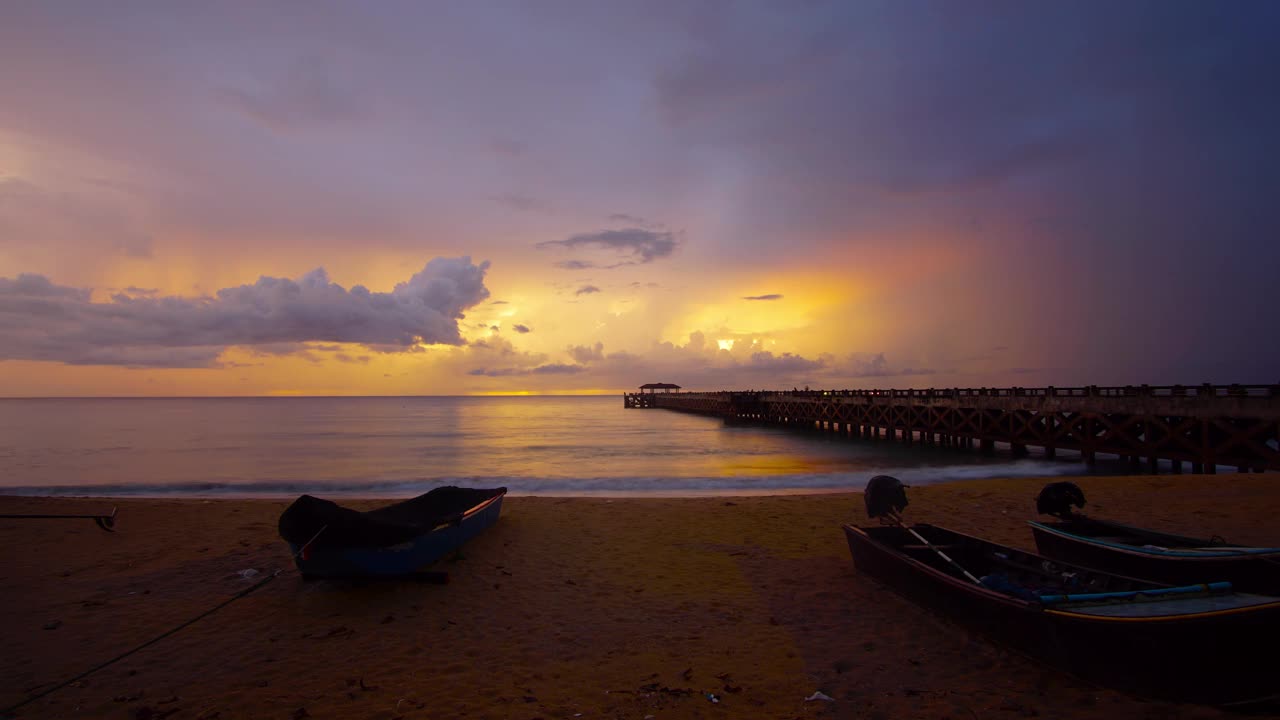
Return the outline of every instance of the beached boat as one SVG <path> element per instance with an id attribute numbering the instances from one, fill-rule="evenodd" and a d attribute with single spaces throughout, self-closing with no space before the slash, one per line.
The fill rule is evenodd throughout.
<path id="1" fill-rule="evenodd" d="M 367 512 L 360 512 L 308 495 L 301 496 L 284 511 L 279 520 L 279 534 L 289 545 L 297 566 L 304 578 L 342 578 L 412 576 L 441 580 L 448 576 L 426 571 L 430 565 L 461 546 L 497 521 L 506 488 L 476 489 L 447 486 L 434 489 L 418 497 Z"/>
<path id="2" fill-rule="evenodd" d="M 1078 514 L 1072 511 L 1071 506 L 1084 507 L 1083 492 L 1072 483 L 1060 482 L 1047 485 L 1038 497 L 1037 508 L 1040 513 L 1060 518 L 1055 523 L 1029 522 L 1040 554 L 1068 562 L 1126 575 L 1179 584 L 1218 580 L 1228 581 L 1241 591 L 1280 594 L 1280 548 L 1242 546 L 1229 543 L 1220 537 L 1205 539 L 1169 534 Z"/>
<path id="3" fill-rule="evenodd" d="M 1155 697 L 1221 705 L 1266 702 L 1280 697 L 1280 658 L 1273 651 L 1280 641 L 1280 597 L 1237 592 L 1227 583 L 1175 586 L 1108 573 L 1050 559 L 928 524 L 904 525 L 896 511 L 880 512 L 873 504 L 868 485 L 868 513 L 896 523 L 892 526 L 843 527 L 856 568 L 905 596 L 1040 659 L 1098 683 Z M 896 510 L 907 504 L 903 496 Z"/>

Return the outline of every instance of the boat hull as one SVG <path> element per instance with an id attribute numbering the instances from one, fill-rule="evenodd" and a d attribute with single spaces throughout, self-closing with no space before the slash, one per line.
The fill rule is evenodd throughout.
<path id="1" fill-rule="evenodd" d="M 1025 653 L 1097 683 L 1159 698 L 1221 705 L 1270 701 L 1280 693 L 1276 680 L 1280 666 L 1273 651 L 1280 639 L 1280 602 L 1256 608 L 1160 617 L 1091 617 L 1022 600 L 980 586 L 917 561 L 872 537 L 864 529 L 846 525 L 844 529 L 856 568 L 904 596 Z"/>
<path id="2" fill-rule="evenodd" d="M 1267 594 L 1280 594 L 1280 551 L 1263 553 L 1206 555 L 1173 554 L 1152 551 L 1138 546 L 1122 546 L 1071 533 L 1071 524 L 1052 525 L 1032 522 L 1030 526 L 1039 553 L 1062 561 L 1119 574 L 1150 579 L 1171 584 L 1183 584 L 1229 580 L 1237 590 Z M 1178 541 L 1208 543 L 1175 536 L 1156 536 Z M 1128 530 L 1127 526 L 1115 525 L 1117 531 Z M 1104 521 L 1090 521 L 1097 525 Z"/>
<path id="3" fill-rule="evenodd" d="M 495 524 L 499 518 L 504 496 L 500 494 L 471 509 L 454 522 L 436 528 L 405 542 L 383 547 L 306 547 L 301 543 L 289 542 L 298 569 L 305 578 L 346 578 L 410 576 L 425 571 L 430 566 Z"/>

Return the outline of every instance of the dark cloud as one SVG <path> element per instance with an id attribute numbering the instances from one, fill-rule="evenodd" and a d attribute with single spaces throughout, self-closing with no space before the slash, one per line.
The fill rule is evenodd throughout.
<path id="1" fill-rule="evenodd" d="M 585 346 L 573 346 L 568 349 L 569 355 L 579 364 L 585 365 L 593 361 L 598 361 L 604 359 L 603 348 L 603 343 L 598 342 L 593 346 L 589 347 Z"/>
<path id="2" fill-rule="evenodd" d="M 607 219 L 612 222 L 644 227 L 648 224 L 645 219 L 637 216 L 624 213 L 614 213 L 609 215 Z"/>
<path id="3" fill-rule="evenodd" d="M 764 351 L 752 353 L 746 367 L 752 370 L 775 372 L 809 372 L 821 369 L 826 365 L 822 359 L 814 360 L 790 353 L 785 353 L 775 356 L 772 352 Z"/>
<path id="4" fill-rule="evenodd" d="M 574 294 L 577 296 L 587 294 L 600 293 L 601 289 L 593 285 L 584 285 L 577 289 Z"/>
<path id="5" fill-rule="evenodd" d="M 779 294 L 764 294 L 766 295 L 750 296 L 746 296 L 741 299 L 751 301 L 773 301 L 783 299 L 783 295 Z"/>
<path id="6" fill-rule="evenodd" d="M 521 334 L 525 334 L 531 332 L 531 330 L 528 326 L 521 324 L 514 324 L 512 329 Z"/>
<path id="7" fill-rule="evenodd" d="M 564 375 L 580 373 L 586 369 L 582 366 L 556 363 L 551 363 L 532 367 L 477 368 L 468 371 L 467 375 L 490 377 L 502 377 L 540 375 Z"/>
<path id="8" fill-rule="evenodd" d="M 563 240 L 537 243 L 537 248 L 563 247 L 571 250 L 580 249 L 604 250 L 628 259 L 609 264 L 597 264 L 587 261 L 574 260 L 564 261 L 573 265 L 559 265 L 578 269 L 590 267 L 613 268 L 629 265 L 650 263 L 658 259 L 670 256 L 678 246 L 674 233 L 649 230 L 638 228 L 629 228 L 617 230 L 604 230 L 596 233 L 578 234 Z"/>
<path id="9" fill-rule="evenodd" d="M 554 264 L 555 266 L 563 269 L 576 270 L 595 268 L 599 266 L 587 261 L 575 260 L 567 260 L 563 261 L 559 261 Z"/>
<path id="10" fill-rule="evenodd" d="M 359 285 L 348 290 L 331 282 L 321 268 L 297 280 L 263 277 L 254 284 L 220 290 L 212 297 L 134 297 L 119 293 L 106 303 L 91 303 L 91 290 L 58 286 L 43 276 L 29 274 L 0 279 L 0 359 L 44 360 L 67 363 L 162 367 L 209 367 L 227 347 L 244 346 L 269 355 L 297 352 L 302 342 L 356 343 L 384 352 L 411 350 L 417 343 L 461 345 L 458 323 L 463 311 L 489 296 L 483 282 L 488 262 L 476 265 L 466 258 L 434 258 L 423 270 L 388 293 L 374 293 Z"/>

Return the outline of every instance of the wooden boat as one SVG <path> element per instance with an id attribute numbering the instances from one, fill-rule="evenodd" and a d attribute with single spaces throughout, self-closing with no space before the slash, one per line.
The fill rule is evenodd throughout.
<path id="1" fill-rule="evenodd" d="M 1038 551 L 1042 554 L 1065 561 L 1121 574 L 1180 584 L 1217 580 L 1229 581 L 1241 591 L 1280 594 L 1280 548 L 1252 547 L 1232 544 L 1219 537 L 1204 539 L 1169 534 L 1073 513 L 1071 506 L 1083 507 L 1085 501 L 1082 491 L 1071 482 L 1051 483 L 1043 489 L 1037 501 L 1039 512 L 1060 518 L 1055 523 L 1030 522 Z"/>
<path id="2" fill-rule="evenodd" d="M 897 522 L 897 526 L 861 527 L 843 525 L 855 566 L 906 597 L 968 625 L 1026 653 L 1101 684 L 1173 700 L 1228 705 L 1267 702 L 1280 698 L 1280 658 L 1274 651 L 1280 641 L 1280 597 L 1237 592 L 1227 582 L 1177 587 L 1068 564 L 925 523 L 906 527 L 895 512 L 876 514 L 868 485 L 868 512 Z"/>
<path id="3" fill-rule="evenodd" d="M 448 575 L 426 571 L 429 566 L 480 533 L 498 520 L 506 488 L 476 489 L 448 486 L 434 489 L 418 497 L 367 512 L 360 512 L 308 495 L 301 496 L 284 511 L 279 520 L 279 534 L 289 545 L 299 570 L 305 578 L 411 577 L 443 581 Z"/>
<path id="4" fill-rule="evenodd" d="M 1280 697 L 1280 660 L 1274 651 L 1280 641 L 1280 598 L 1233 591 L 1228 583 L 1180 587 L 1171 587 L 1062 563 L 938 527 L 917 524 L 913 528 L 982 580 L 981 586 L 970 581 L 902 528 L 843 526 L 856 567 L 909 598 L 975 627 L 1029 654 L 1102 684 L 1169 699 L 1216 704 L 1252 703 Z"/>

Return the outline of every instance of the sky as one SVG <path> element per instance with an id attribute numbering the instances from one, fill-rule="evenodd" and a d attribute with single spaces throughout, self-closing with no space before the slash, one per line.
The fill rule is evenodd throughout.
<path id="1" fill-rule="evenodd" d="M 799 1 L 601 2 L 82 2 L 14 0 L 0 5 L 0 396 L 386 395 L 621 392 L 648 382 L 673 382 L 691 390 L 1239 383 L 1280 382 L 1277 274 L 1280 260 L 1280 2 Z"/>

